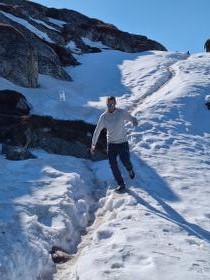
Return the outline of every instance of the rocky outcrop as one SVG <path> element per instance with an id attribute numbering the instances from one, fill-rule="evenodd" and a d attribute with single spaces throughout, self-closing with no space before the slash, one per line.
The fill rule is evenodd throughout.
<path id="1" fill-rule="evenodd" d="M 75 66 L 81 64 L 76 61 L 76 60 L 72 55 L 69 49 L 59 45 L 52 43 L 48 43 L 48 44 L 55 52 L 59 58 L 61 63 L 62 63 L 63 66 L 67 66 L 71 65 Z"/>
<path id="2" fill-rule="evenodd" d="M 76 36 L 80 38 L 85 37 L 93 41 L 99 41 L 111 48 L 127 52 L 138 52 L 148 50 L 159 50 L 166 51 L 166 48 L 158 42 L 148 39 L 146 36 L 136 35 L 121 31 L 111 24 L 108 24 L 96 19 L 92 19 L 79 13 L 75 11 L 64 9 L 56 10 L 58 9 L 50 8 L 46 11 L 46 15 L 50 17 L 65 21 L 67 24 L 65 25 L 63 30 L 64 36 L 67 40 L 72 39 L 72 35 Z"/>
<path id="3" fill-rule="evenodd" d="M 64 70 L 62 66 L 66 66 L 66 64 L 64 65 L 61 64 L 61 60 L 56 53 L 52 47 L 50 47 L 49 43 L 42 43 L 40 39 L 36 38 L 33 43 L 38 53 L 38 60 L 39 72 L 40 74 L 49 75 L 57 79 L 66 80 L 71 81 L 72 80 L 68 73 Z M 76 66 L 76 63 L 72 64 Z"/>
<path id="4" fill-rule="evenodd" d="M 80 37 L 84 37 L 89 39 L 93 41 L 99 41 L 110 48 L 120 50 L 126 52 L 139 52 L 149 50 L 159 50 L 166 51 L 166 48 L 160 44 L 152 40 L 150 40 L 145 36 L 135 35 L 125 32 L 123 32 L 116 28 L 115 26 L 108 24 L 95 20 L 90 20 L 87 22 L 80 23 L 76 25 L 66 24 L 64 30 L 66 38 L 71 34 L 77 32 L 77 34 L 80 34 Z"/>
<path id="5" fill-rule="evenodd" d="M 38 71 L 38 64 L 37 53 L 35 49 L 26 39 L 24 35 L 14 27 L 10 25 L 4 24 L 0 24 L 0 76 L 1 76 L 16 84 L 21 85 L 27 87 L 37 87 Z"/>
<path id="6" fill-rule="evenodd" d="M 27 28 L 20 24 L 15 21 L 13 21 L 4 14 L 2 16 L 0 13 L 0 21 L 1 21 L 12 26 L 21 33 L 25 37 L 27 42 L 35 49 L 37 57 L 34 65 L 37 65 L 37 71 L 41 74 L 50 75 L 55 78 L 63 80 L 71 80 L 71 78 L 63 68 L 62 66 L 67 66 L 62 64 L 63 56 L 63 52 L 60 58 L 59 55 L 54 49 L 54 43 L 50 41 L 50 36 L 49 38 L 49 42 L 44 40 L 42 37 L 38 37 L 35 33 L 32 32 Z M 68 65 L 76 65 L 78 64 L 70 52 L 69 54 Z M 15 70 L 20 73 L 18 65 L 17 66 Z M 25 86 L 23 83 L 19 83 L 20 85 Z M 45 34 L 42 30 L 42 35 Z M 8 60 L 5 60 L 6 65 Z"/>
<path id="7" fill-rule="evenodd" d="M 2 154 L 5 155 L 6 159 L 11 160 L 23 160 L 36 158 L 27 148 L 23 147 L 14 146 L 4 143 L 2 146 Z"/>
<path id="8" fill-rule="evenodd" d="M 36 3 L 30 1 L 16 0 L 1 0 L 0 7 L 0 22 L 11 26 L 13 36 L 9 42 L 10 36 L 7 36 L 8 43 L 13 43 L 12 39 L 17 29 L 16 37 L 21 38 L 23 43 L 24 39 L 26 43 L 23 49 L 27 55 L 24 59 L 32 62 L 29 69 L 20 64 L 11 65 L 11 60 L 6 56 L 1 57 L 2 64 L 7 71 L 1 71 L 0 75 L 17 84 L 24 86 L 36 86 L 37 84 L 34 72 L 53 76 L 58 79 L 67 80 L 72 79 L 62 66 L 79 65 L 74 57 L 74 53 L 84 54 L 85 53 L 99 52 L 102 50 L 87 43 L 83 39 L 85 38 L 95 42 L 101 42 L 109 48 L 129 52 L 137 52 L 149 50 L 167 50 L 159 43 L 151 40 L 144 36 L 131 34 L 121 31 L 114 26 L 96 19 L 92 19 L 73 10 L 63 9 L 48 8 Z M 28 79 L 20 79 L 19 73 L 22 73 L 22 67 L 28 72 Z M 17 51 L 16 56 L 21 60 L 22 54 Z M 0 48 L 4 53 L 4 47 L 0 40 Z M 76 48 L 71 48 L 69 43 L 73 44 Z M 22 37 L 18 36 L 18 34 L 22 34 Z M 13 55 L 16 52 L 14 48 Z"/>
<path id="9" fill-rule="evenodd" d="M 1 118 L 2 114 L 16 115 L 28 115 L 30 112 L 30 106 L 25 97 L 20 93 L 15 91 L 9 90 L 0 90 L 0 116 Z"/>
<path id="10" fill-rule="evenodd" d="M 31 148 L 41 148 L 48 152 L 63 155 L 69 155 L 82 158 L 86 158 L 90 156 L 89 152 L 92 136 L 96 125 L 89 124 L 82 121 L 69 121 L 57 120 L 50 117 L 44 116 L 30 115 L 31 107 L 24 95 L 18 92 L 10 90 L 2 90 L 0 93 L 0 141 L 4 146 L 4 152 L 8 159 L 24 159 L 32 157 L 28 149 Z M 102 132 L 97 147 L 97 154 L 91 159 L 97 160 L 106 158 L 106 139 L 105 132 Z"/>
<path id="11" fill-rule="evenodd" d="M 82 158 L 87 158 L 90 156 L 89 152 L 92 136 L 95 126 L 81 121 L 70 121 L 56 120 L 50 117 L 43 116 L 29 115 L 28 116 L 0 115 L 0 142 L 5 143 L 8 145 L 29 148 L 42 148 L 48 152 L 63 155 L 69 155 Z M 106 141 L 105 132 L 103 132 L 99 139 L 97 147 L 97 152 L 92 159 L 95 160 L 106 159 Z"/>

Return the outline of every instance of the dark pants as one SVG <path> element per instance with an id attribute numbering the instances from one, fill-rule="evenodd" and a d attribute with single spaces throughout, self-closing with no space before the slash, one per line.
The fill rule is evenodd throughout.
<path id="1" fill-rule="evenodd" d="M 132 170 L 132 164 L 130 160 L 129 147 L 128 142 L 124 142 L 124 143 L 115 144 L 109 143 L 108 146 L 108 155 L 109 163 L 115 179 L 118 184 L 119 185 L 124 184 L 123 177 L 122 179 L 121 173 L 118 166 L 117 159 L 118 154 L 119 156 L 121 161 L 127 170 L 128 171 Z"/>

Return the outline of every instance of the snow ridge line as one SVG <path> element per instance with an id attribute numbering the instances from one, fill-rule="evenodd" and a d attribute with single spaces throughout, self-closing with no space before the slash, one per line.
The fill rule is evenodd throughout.
<path id="1" fill-rule="evenodd" d="M 167 85 L 171 80 L 175 77 L 176 73 L 174 69 L 172 69 L 172 65 L 173 66 L 177 63 L 181 61 L 179 60 L 169 65 L 167 68 L 168 75 L 166 80 L 161 81 L 162 83 L 156 85 L 155 83 L 154 87 L 156 87 L 150 91 L 144 93 L 140 98 L 135 100 L 136 101 L 132 103 L 134 104 L 129 111 L 134 115 L 139 112 L 139 110 L 138 106 L 141 105 L 146 98 L 157 92 Z M 187 60 L 189 57 L 190 56 L 186 56 L 181 60 Z"/>

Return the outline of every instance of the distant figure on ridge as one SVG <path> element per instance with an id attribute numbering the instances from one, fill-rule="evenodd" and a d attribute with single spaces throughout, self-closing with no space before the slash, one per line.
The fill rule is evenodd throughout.
<path id="1" fill-rule="evenodd" d="M 116 189 L 118 191 L 125 190 L 125 184 L 118 166 L 117 160 L 117 156 L 119 156 L 121 161 L 127 170 L 131 179 L 135 178 L 135 173 L 134 173 L 132 164 L 130 160 L 129 146 L 128 143 L 125 126 L 125 121 L 129 121 L 133 123 L 134 127 L 138 125 L 137 119 L 129 114 L 125 109 L 116 108 L 116 100 L 114 96 L 112 96 L 107 98 L 106 105 L 107 105 L 107 109 L 100 117 L 93 135 L 91 148 L 90 151 L 92 155 L 94 154 L 97 141 L 101 131 L 103 128 L 107 128 L 107 152 L 110 166 L 118 186 Z"/>
<path id="2" fill-rule="evenodd" d="M 209 111 L 210 109 L 210 95 L 207 95 L 205 98 L 205 104 L 207 107 Z"/>
<path id="3" fill-rule="evenodd" d="M 207 39 L 205 43 L 204 48 L 206 51 L 206 52 L 210 52 L 210 39 Z"/>

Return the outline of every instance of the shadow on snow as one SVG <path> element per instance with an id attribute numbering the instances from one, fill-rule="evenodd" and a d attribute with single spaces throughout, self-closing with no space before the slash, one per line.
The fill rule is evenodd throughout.
<path id="1" fill-rule="evenodd" d="M 128 194 L 132 196 L 136 199 L 137 203 L 144 205 L 148 210 L 150 212 L 177 225 L 181 228 L 185 230 L 189 235 L 192 235 L 202 240 L 206 241 L 210 243 L 210 232 L 193 223 L 190 223 L 183 218 L 178 212 L 165 202 L 166 201 L 175 202 L 181 199 L 171 190 L 169 186 L 158 174 L 154 168 L 148 165 L 138 157 L 134 159 L 140 161 L 140 170 L 136 170 L 137 177 L 140 177 L 140 188 L 146 192 L 155 200 L 161 205 L 165 212 L 157 209 L 151 205 L 137 194 L 136 192 L 130 189 L 128 190 Z M 139 182 L 137 187 L 135 188 L 139 188 Z M 157 187 L 151 187 L 155 185 Z"/>
<path id="2" fill-rule="evenodd" d="M 149 211 L 149 212 L 154 214 L 175 224 L 186 231 L 189 235 L 192 235 L 202 240 L 204 240 L 210 243 L 210 232 L 206 230 L 195 224 L 187 222 L 179 213 L 170 206 L 154 193 L 149 191 L 148 193 L 162 206 L 165 211 L 165 212 L 159 210 L 152 206 L 146 201 L 139 196 L 135 191 L 128 189 L 128 193 L 136 199 L 137 203 L 144 205 Z"/>

